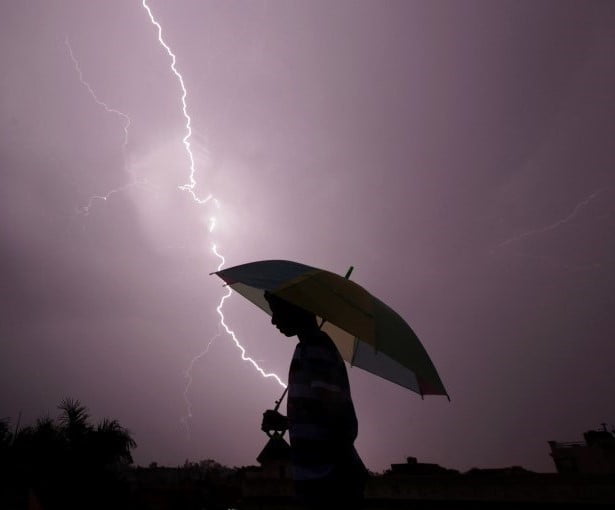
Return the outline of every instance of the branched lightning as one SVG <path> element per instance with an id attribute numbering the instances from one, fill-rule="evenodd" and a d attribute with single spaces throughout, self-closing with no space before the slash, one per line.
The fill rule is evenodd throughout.
<path id="1" fill-rule="evenodd" d="M 521 241 L 522 239 L 544 233 L 558 228 L 568 223 L 576 217 L 582 209 L 586 207 L 591 202 L 601 193 L 606 190 L 600 188 L 578 203 L 568 215 L 557 221 L 544 227 L 527 231 L 510 238 L 500 243 L 496 247 L 496 249 Z"/>
<path id="2" fill-rule="evenodd" d="M 228 299 L 232 294 L 232 289 L 227 286 L 227 293 L 222 297 L 216 310 L 220 318 L 220 323 L 227 333 L 232 339 L 236 346 L 241 352 L 242 360 L 251 363 L 258 372 L 265 378 L 274 378 L 282 387 L 286 388 L 286 386 L 276 374 L 265 372 L 252 358 L 245 356 L 246 350 L 239 342 L 234 332 L 227 326 L 222 310 L 223 305 L 226 299 Z M 225 264 L 225 258 L 218 252 L 215 243 L 212 247 L 212 251 L 221 261 L 218 267 L 219 272 Z"/>
<path id="3" fill-rule="evenodd" d="M 190 436 L 190 432 L 189 421 L 192 417 L 192 404 L 189 398 L 189 390 L 193 381 L 192 372 L 194 365 L 198 361 L 208 353 L 211 346 L 216 339 L 220 337 L 222 333 L 219 328 L 218 333 L 212 337 L 203 350 L 191 360 L 187 368 L 184 373 L 186 380 L 186 385 L 184 389 L 184 399 L 186 406 L 186 415 L 180 418 L 180 419 L 186 428 L 187 435 Z"/>
<path id="4" fill-rule="evenodd" d="M 146 0 L 142 0 L 142 5 L 146 11 L 152 24 L 156 27 L 159 44 L 163 47 L 171 60 L 171 70 L 178 80 L 181 90 L 181 107 L 185 123 L 186 133 L 182 140 L 186 152 L 188 156 L 190 169 L 189 178 L 189 183 L 178 186 L 180 190 L 188 192 L 196 203 L 200 205 L 206 204 L 211 200 L 217 207 L 221 206 L 211 193 L 204 198 L 199 197 L 195 191 L 197 183 L 195 176 L 196 172 L 195 159 L 191 150 L 192 122 L 187 105 L 187 90 L 182 76 L 176 66 L 176 56 L 163 38 L 161 26 L 154 16 Z M 232 294 L 230 286 L 220 300 L 216 310 L 220 318 L 220 325 L 232 340 L 241 353 L 241 359 L 249 363 L 265 378 L 274 378 L 283 388 L 287 387 L 276 374 L 265 372 L 254 359 L 246 356 L 246 351 L 237 338 L 236 334 L 229 327 L 226 323 L 223 308 L 225 302 Z M 196 362 L 207 353 L 214 340 L 221 335 L 220 329 L 217 334 L 211 339 L 204 350 L 192 359 L 185 373 L 187 381 L 184 392 L 184 398 L 187 408 L 187 414 L 181 419 L 189 432 L 189 425 L 188 421 L 192 416 L 191 412 L 192 408 L 188 393 L 192 380 L 192 370 Z M 212 252 L 220 260 L 219 271 L 225 263 L 225 258 L 219 252 L 216 245 L 212 243 Z M 216 226 L 216 217 L 209 217 L 208 229 L 211 234 Z"/>
<path id="5" fill-rule="evenodd" d="M 123 127 L 124 135 L 122 147 L 122 152 L 124 160 L 124 164 L 126 164 L 126 154 L 128 143 L 128 133 L 131 122 L 130 116 L 116 109 L 110 107 L 98 97 L 89 82 L 85 80 L 82 70 L 71 45 L 67 35 L 64 40 L 80 82 L 87 90 L 92 99 L 108 113 L 114 114 L 123 120 Z M 131 172 L 132 181 L 120 187 L 115 188 L 103 195 L 94 195 L 89 198 L 86 205 L 78 208 L 77 212 L 84 215 L 88 215 L 95 201 L 106 201 L 113 195 L 123 191 L 131 187 L 144 182 L 145 181 L 138 181 Z"/>
<path id="6" fill-rule="evenodd" d="M 87 216 L 93 206 L 95 201 L 99 200 L 103 201 L 107 201 L 111 196 L 115 194 L 123 191 L 139 183 L 137 181 L 133 181 L 125 185 L 111 190 L 104 195 L 93 195 L 89 197 L 87 204 L 78 208 L 77 211 L 80 214 Z"/>
<path id="7" fill-rule="evenodd" d="M 110 108 L 107 104 L 100 100 L 89 83 L 85 80 L 79 63 L 75 56 L 71 44 L 67 35 L 65 38 L 65 44 L 68 49 L 70 57 L 79 76 L 79 80 L 86 88 L 91 96 L 98 105 L 104 108 L 106 112 L 115 114 L 124 120 L 124 128 L 123 126 L 124 133 L 123 152 L 125 152 L 128 144 L 128 132 L 131 122 L 129 116 L 122 112 L 114 108 Z"/>

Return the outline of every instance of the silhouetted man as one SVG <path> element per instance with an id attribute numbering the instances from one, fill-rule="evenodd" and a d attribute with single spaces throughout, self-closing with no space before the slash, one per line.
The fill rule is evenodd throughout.
<path id="1" fill-rule="evenodd" d="M 320 330 L 314 315 L 278 297 L 266 292 L 265 296 L 272 310 L 272 323 L 287 337 L 297 336 L 299 340 L 291 362 L 288 383 L 287 418 L 270 409 L 264 413 L 262 427 L 264 431 L 282 431 L 288 428 L 290 438 L 292 471 L 297 495 L 306 508 L 359 508 L 363 499 L 363 492 L 368 473 L 354 447 L 358 426 L 351 395 L 345 364 L 333 342 L 328 335 Z"/>

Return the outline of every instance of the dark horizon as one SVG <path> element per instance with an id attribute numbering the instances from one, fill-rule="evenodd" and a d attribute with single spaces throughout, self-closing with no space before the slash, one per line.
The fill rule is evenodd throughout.
<path id="1" fill-rule="evenodd" d="M 101 442 L 106 440 L 101 434 L 110 434 L 114 439 L 104 448 L 109 451 L 108 461 L 124 468 L 145 469 L 173 469 L 192 468 L 236 471 L 259 466 L 263 468 L 270 462 L 279 460 L 280 451 L 279 440 L 290 449 L 286 433 L 276 436 L 266 434 L 262 449 L 254 462 L 248 464 L 228 466 L 213 458 L 187 459 L 173 466 L 161 464 L 154 460 L 147 465 L 135 464 L 132 454 L 138 447 L 137 437 L 115 418 L 107 416 L 95 422 L 87 405 L 79 400 L 65 396 L 56 406 L 57 416 L 53 417 L 49 413 L 40 415 L 31 423 L 22 423 L 20 414 L 16 419 L 6 417 L 0 418 L 0 443 L 4 463 L 8 458 L 12 462 L 18 461 L 20 454 L 31 455 L 35 452 L 34 458 L 20 461 L 31 470 L 39 463 L 45 466 L 53 465 L 54 462 L 67 468 L 66 461 L 61 459 L 67 456 L 69 464 L 78 449 L 89 448 L 91 466 L 104 461 L 105 457 L 101 457 L 97 440 L 91 441 L 96 436 L 101 436 Z M 549 441 L 554 469 L 550 471 L 566 475 L 588 476 L 588 469 L 612 472 L 613 466 L 599 462 L 607 458 L 598 453 L 589 456 L 585 454 L 581 460 L 584 465 L 575 467 L 566 463 L 558 464 L 553 456 L 556 449 L 561 450 L 557 457 L 570 458 L 570 448 L 581 446 L 605 448 L 610 449 L 615 440 L 615 427 L 609 430 L 606 423 L 602 423 L 600 428 L 584 431 L 583 440 Z M 393 473 L 444 475 L 457 474 L 473 475 L 482 472 L 505 472 L 512 476 L 534 473 L 523 466 L 503 466 L 486 468 L 479 466 L 474 466 L 464 472 L 409 455 L 404 460 L 392 463 L 382 471 L 370 471 L 370 475 L 377 476 Z M 73 446 L 76 450 L 71 452 L 70 446 L 63 454 L 59 453 L 69 445 L 76 431 L 81 441 Z M 26 447 L 29 443 L 35 444 L 34 450 Z M 84 434 L 91 437 L 84 441 Z M 610 444 L 603 444 L 605 440 Z"/>

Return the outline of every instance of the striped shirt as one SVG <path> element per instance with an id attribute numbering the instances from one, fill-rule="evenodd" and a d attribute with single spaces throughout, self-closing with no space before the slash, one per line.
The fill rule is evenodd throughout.
<path id="1" fill-rule="evenodd" d="M 348 472 L 349 468 L 364 467 L 353 445 L 357 436 L 358 426 L 351 395 L 345 364 L 333 342 L 326 333 L 317 330 L 307 335 L 301 335 L 290 365 L 287 410 L 294 480 L 310 480 L 328 478 L 335 478 L 340 470 Z"/>

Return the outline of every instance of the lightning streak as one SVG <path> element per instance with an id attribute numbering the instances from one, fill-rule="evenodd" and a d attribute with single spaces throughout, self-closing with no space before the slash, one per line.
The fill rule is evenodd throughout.
<path id="1" fill-rule="evenodd" d="M 176 66 L 176 57 L 162 35 L 162 27 L 154 16 L 146 0 L 142 0 L 142 5 L 147 12 L 151 23 L 157 28 L 158 41 L 165 50 L 171 60 L 170 68 L 178 80 L 181 90 L 181 107 L 185 121 L 186 133 L 182 140 L 190 163 L 189 183 L 178 186 L 180 190 L 188 192 L 196 203 L 203 205 L 211 200 L 219 208 L 219 202 L 210 193 L 204 198 L 200 198 L 195 191 L 197 182 L 195 177 L 196 171 L 195 159 L 191 150 L 192 122 L 187 105 L 187 90 L 182 76 Z M 241 353 L 241 359 L 249 363 L 265 378 L 274 378 L 283 388 L 287 387 L 276 374 L 265 372 L 256 361 L 246 355 L 246 350 L 241 344 L 234 333 L 226 323 L 223 308 L 225 301 L 232 295 L 232 291 L 229 287 L 227 292 L 220 300 L 216 310 L 220 318 L 220 325 L 232 340 Z M 192 359 L 186 371 L 187 384 L 184 393 L 184 397 L 187 407 L 187 415 L 181 419 L 189 432 L 188 419 L 192 417 L 190 401 L 187 394 L 192 381 L 192 370 L 196 362 L 207 353 L 214 340 L 220 336 L 220 330 L 209 342 L 206 348 L 199 354 Z M 212 252 L 220 259 L 219 271 L 225 263 L 225 259 L 219 252 L 215 244 L 212 244 Z M 214 230 L 216 223 L 216 217 L 210 217 L 208 228 L 210 234 Z"/>
<path id="2" fill-rule="evenodd" d="M 205 204 L 214 197 L 210 194 L 204 198 L 198 197 L 194 190 L 197 183 L 195 177 L 196 168 L 195 161 L 191 148 L 190 140 L 192 136 L 191 118 L 187 110 L 187 92 L 182 75 L 178 71 L 176 67 L 176 57 L 164 40 L 162 36 L 162 27 L 155 18 L 146 0 L 142 0 L 142 4 L 147 12 L 151 22 L 157 29 L 158 33 L 158 40 L 160 44 L 164 48 L 171 59 L 171 69 L 173 73 L 177 78 L 182 91 L 181 102 L 183 115 L 186 121 L 186 134 L 182 140 L 189 158 L 190 164 L 189 184 L 180 185 L 179 189 L 190 192 L 194 200 L 200 204 Z"/>
<path id="3" fill-rule="evenodd" d="M 122 152 L 124 159 L 124 164 L 126 164 L 126 154 L 128 143 L 128 131 L 131 124 L 131 120 L 129 116 L 118 110 L 110 107 L 98 97 L 89 82 L 85 80 L 82 70 L 71 45 L 67 35 L 64 41 L 75 69 L 78 75 L 80 82 L 87 90 L 92 99 L 108 113 L 114 114 L 123 120 L 123 127 L 124 135 L 122 147 Z M 114 194 L 121 192 L 131 187 L 144 182 L 145 181 L 138 181 L 131 171 L 132 180 L 127 184 L 114 189 L 103 195 L 94 195 L 89 198 L 87 204 L 78 209 L 79 214 L 88 215 L 96 200 L 106 201 Z"/>
<path id="4" fill-rule="evenodd" d="M 232 289 L 227 286 L 227 293 L 222 297 L 216 310 L 220 317 L 220 323 L 227 333 L 232 339 L 236 346 L 241 352 L 242 360 L 251 363 L 258 372 L 265 378 L 274 378 L 282 387 L 286 388 L 286 384 L 282 382 L 280 378 L 275 373 L 267 373 L 251 358 L 246 356 L 246 350 L 240 343 L 236 337 L 235 333 L 229 328 L 225 321 L 225 318 L 222 311 L 223 304 L 232 294 Z M 215 243 L 212 248 L 213 253 L 221 260 L 217 270 L 220 271 L 225 263 L 224 257 L 218 253 Z"/>
<path id="5" fill-rule="evenodd" d="M 575 218 L 581 210 L 587 206 L 591 202 L 601 193 L 606 190 L 601 189 L 594 192 L 577 204 L 573 209 L 566 217 L 544 227 L 539 229 L 529 230 L 502 242 L 495 247 L 498 248 L 517 242 L 527 237 L 528 237 L 544 233 L 555 229 L 569 222 Z"/>
<path id="6" fill-rule="evenodd" d="M 79 80 L 86 88 L 91 96 L 98 105 L 104 108 L 106 112 L 115 114 L 124 120 L 124 136 L 123 151 L 125 152 L 128 142 L 128 132 L 131 122 L 129 116 L 119 110 L 111 108 L 105 103 L 99 99 L 90 84 L 84 79 L 82 70 L 70 44 L 68 36 L 65 36 L 65 44 L 68 49 L 70 57 L 79 76 Z"/>
<path id="7" fill-rule="evenodd" d="M 137 184 L 137 181 L 134 181 L 118 188 L 113 189 L 104 195 L 94 195 L 89 198 L 87 205 L 83 206 L 78 209 L 78 213 L 82 214 L 87 216 L 88 215 L 96 200 L 107 201 L 111 196 L 115 194 L 123 191 Z"/>
<path id="8" fill-rule="evenodd" d="M 186 385 L 184 391 L 184 399 L 186 406 L 186 415 L 180 418 L 180 420 L 185 426 L 189 438 L 190 436 L 190 432 L 189 421 L 192 417 L 192 404 L 188 395 L 193 380 L 192 371 L 196 362 L 198 361 L 208 353 L 211 346 L 215 340 L 221 336 L 221 332 L 219 330 L 218 333 L 211 338 L 204 350 L 193 358 L 185 371 Z"/>
<path id="9" fill-rule="evenodd" d="M 209 232 L 213 232 L 214 229 L 216 225 L 216 219 L 215 217 L 211 217 L 209 221 Z"/>

